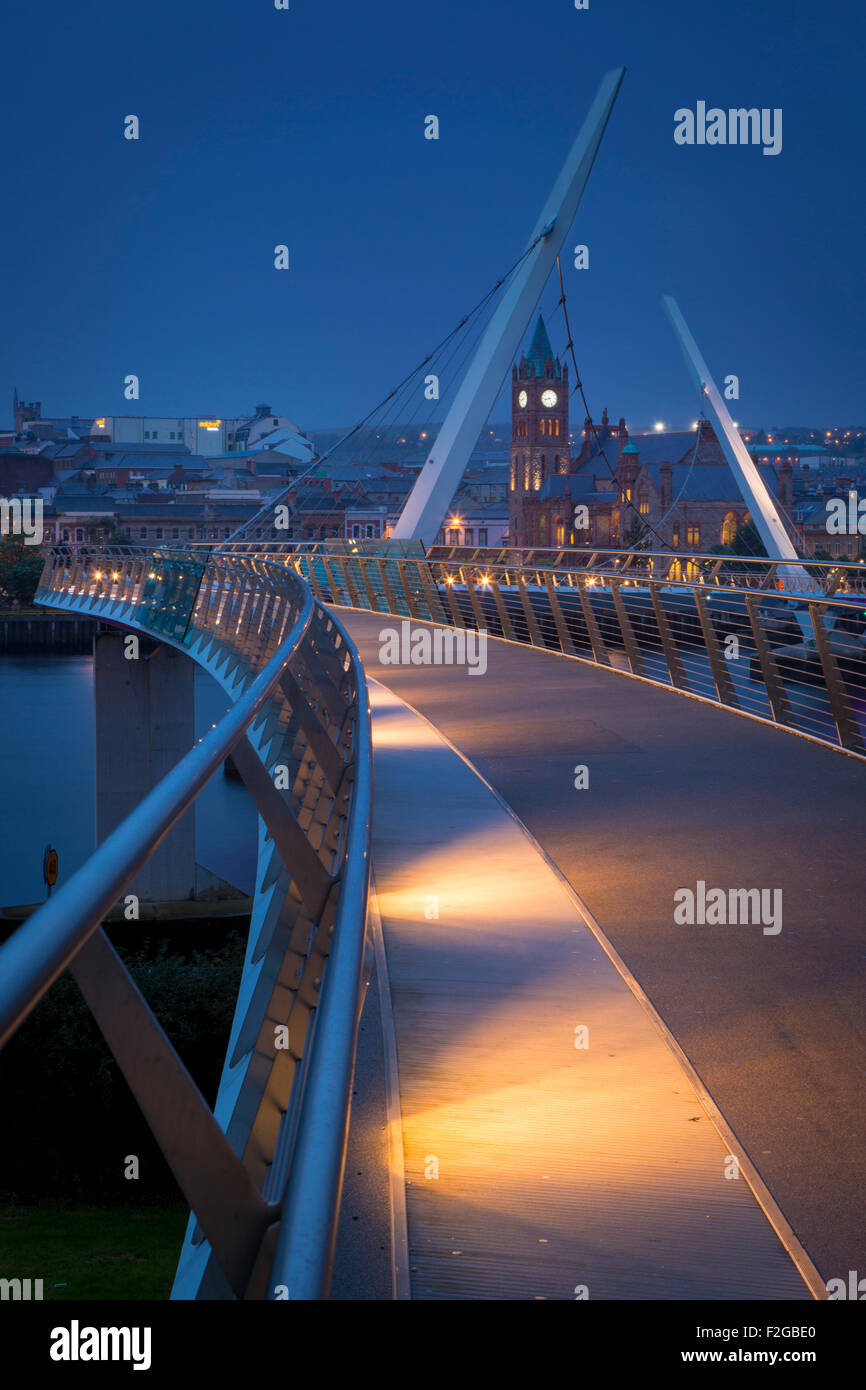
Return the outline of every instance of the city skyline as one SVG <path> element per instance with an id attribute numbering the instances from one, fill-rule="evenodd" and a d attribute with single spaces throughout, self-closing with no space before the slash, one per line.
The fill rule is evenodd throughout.
<path id="1" fill-rule="evenodd" d="M 859 107 L 858 42 L 863 17 L 771 4 L 758 13 L 741 3 L 702 18 L 699 45 L 686 6 L 670 6 L 663 17 L 633 3 L 582 11 L 548 0 L 529 15 L 519 6 L 480 4 L 467 14 L 449 0 L 432 20 L 387 2 L 363 17 L 344 4 L 328 22 L 325 54 L 323 19 L 300 8 L 245 13 L 239 27 L 232 7 L 193 5 L 199 20 L 167 42 L 168 6 L 46 25 L 37 50 L 26 45 L 27 11 L 13 6 L 5 25 L 14 61 L 1 97 L 7 111 L 32 110 L 10 151 L 8 173 L 18 213 L 3 231 L 9 266 L 0 389 L 51 398 L 54 414 L 72 413 L 87 399 L 99 413 L 185 414 L 191 404 L 272 399 L 307 431 L 361 418 L 514 263 L 573 138 L 601 72 L 621 60 L 627 75 L 569 243 L 589 246 L 589 269 L 563 264 L 578 361 L 594 415 L 617 400 L 638 420 L 688 420 L 695 414 L 695 394 L 660 306 L 662 292 L 677 293 L 714 372 L 738 374 L 742 416 L 749 420 L 860 419 L 864 352 L 857 314 L 864 274 L 858 248 L 865 194 L 847 181 Z M 682 146 L 675 139 L 677 110 L 714 104 L 785 112 L 782 148 L 769 160 L 758 147 Z M 549 285 L 541 301 L 556 352 L 566 344 L 556 285 Z M 132 372 L 142 383 L 138 402 L 123 401 L 123 381 Z M 140 120 L 139 140 L 124 140 L 124 118 L 133 112 Z M 273 268 L 277 244 L 289 246 L 290 269 Z M 96 91 L 80 101 L 82 71 L 95 75 Z M 425 140 L 425 118 L 436 113 L 440 139 Z M 125 44 L 136 62 L 117 63 Z"/>

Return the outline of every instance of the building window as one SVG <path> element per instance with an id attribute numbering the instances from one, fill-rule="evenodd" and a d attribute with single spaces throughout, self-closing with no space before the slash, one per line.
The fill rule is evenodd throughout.
<path id="1" fill-rule="evenodd" d="M 163 540 L 163 527 L 156 527 L 156 540 Z"/>
<path id="2" fill-rule="evenodd" d="M 365 528 L 365 535 L 367 539 L 371 539 L 375 538 L 375 528 L 373 524 L 367 524 Z"/>
<path id="3" fill-rule="evenodd" d="M 538 524 L 538 536 L 540 546 L 547 546 L 547 516 L 543 514 L 539 517 Z"/>
<path id="4" fill-rule="evenodd" d="M 147 533 L 147 527 L 139 527 L 139 539 L 146 539 Z"/>
<path id="5" fill-rule="evenodd" d="M 464 532 L 464 544 L 469 545 L 474 544 L 474 528 L 467 528 Z"/>
<path id="6" fill-rule="evenodd" d="M 486 547 L 488 544 L 488 530 L 485 528 L 480 528 L 478 535 L 478 545 Z"/>
<path id="7" fill-rule="evenodd" d="M 721 543 L 724 545 L 732 545 L 735 539 L 737 527 L 737 518 L 735 513 L 729 512 L 725 517 L 722 524 L 721 533 Z"/>
<path id="8" fill-rule="evenodd" d="M 672 527 L 672 544 L 674 548 L 679 548 L 680 542 L 680 527 L 678 523 Z"/>
<path id="9" fill-rule="evenodd" d="M 357 539 L 361 538 L 361 525 L 357 523 L 353 523 L 351 527 L 351 536 L 353 539 Z"/>
<path id="10" fill-rule="evenodd" d="M 696 524 L 687 525 L 687 545 L 697 547 L 700 543 L 700 527 Z"/>
<path id="11" fill-rule="evenodd" d="M 565 532 L 564 522 L 562 517 L 557 517 L 554 522 L 554 541 L 557 546 L 561 546 L 564 544 Z"/>
<path id="12" fill-rule="evenodd" d="M 650 501 L 649 494 L 645 492 L 641 492 L 639 499 L 639 514 L 642 516 L 648 516 L 650 511 Z"/>

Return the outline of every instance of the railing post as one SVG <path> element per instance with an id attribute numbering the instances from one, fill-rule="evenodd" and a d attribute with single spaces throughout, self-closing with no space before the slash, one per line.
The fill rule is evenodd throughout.
<path id="1" fill-rule="evenodd" d="M 816 643 L 832 713 L 841 746 L 857 753 L 866 753 L 866 748 L 860 727 L 852 708 L 839 668 L 838 662 L 829 640 L 819 605 L 811 601 L 808 606 L 815 634 Z"/>
<path id="2" fill-rule="evenodd" d="M 778 724 L 791 726 L 791 707 L 784 685 L 781 679 L 775 657 L 761 625 L 756 600 L 749 593 L 744 598 L 757 655 L 774 719 Z"/>
<path id="3" fill-rule="evenodd" d="M 690 686 L 664 610 L 658 590 L 658 584 L 651 581 L 650 586 L 651 599 L 661 642 L 672 685 L 689 693 Z"/>
<path id="4" fill-rule="evenodd" d="M 553 616 L 561 651 L 566 655 L 571 656 L 577 655 L 557 594 L 554 577 L 548 569 L 544 573 L 545 585 Z"/>
<path id="5" fill-rule="evenodd" d="M 705 596 L 696 584 L 693 591 L 694 600 L 698 613 L 712 675 L 720 702 L 733 708 L 739 708 L 739 704 L 728 665 L 721 651 L 711 617 L 708 611 Z"/>
<path id="6" fill-rule="evenodd" d="M 585 624 L 590 641 L 594 659 L 599 665 L 611 666 L 610 658 L 587 594 L 585 580 L 583 575 L 577 575 L 577 584 L 580 604 Z"/>
<path id="7" fill-rule="evenodd" d="M 535 613 L 532 608 L 526 588 L 525 582 L 522 574 L 518 571 L 517 578 L 517 585 L 520 599 L 529 634 L 531 645 L 546 648 Z"/>
<path id="8" fill-rule="evenodd" d="M 511 641 L 516 641 L 513 625 L 500 589 L 497 577 L 493 576 L 491 580 L 491 588 L 497 612 L 504 637 Z"/>
<path id="9" fill-rule="evenodd" d="M 645 666 L 634 633 L 633 627 L 620 592 L 621 581 L 611 577 L 610 585 L 613 602 L 619 623 L 625 649 L 632 673 L 641 676 L 645 676 Z"/>

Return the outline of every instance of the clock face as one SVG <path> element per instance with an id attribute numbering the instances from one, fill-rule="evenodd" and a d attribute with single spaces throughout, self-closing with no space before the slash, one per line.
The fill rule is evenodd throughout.
<path id="1" fill-rule="evenodd" d="M 549 409 L 554 407 L 557 403 L 558 398 L 555 391 L 548 389 L 542 393 L 541 400 L 543 406 Z"/>
<path id="2" fill-rule="evenodd" d="M 522 390 L 519 394 L 518 399 L 518 403 L 521 408 L 526 408 L 528 398 L 526 390 Z"/>

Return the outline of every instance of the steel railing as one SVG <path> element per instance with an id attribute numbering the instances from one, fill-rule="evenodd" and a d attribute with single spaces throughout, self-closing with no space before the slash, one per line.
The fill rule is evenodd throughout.
<path id="1" fill-rule="evenodd" d="M 672 556 L 638 553 L 644 567 L 632 569 L 628 552 L 593 552 L 593 567 L 445 561 L 365 548 L 332 544 L 323 548 L 282 549 L 282 562 L 305 576 L 319 601 L 488 633 L 610 667 L 761 719 L 863 757 L 866 753 L 866 603 L 860 591 L 861 565 L 827 565 L 821 576 L 826 592 L 815 589 L 812 564 L 800 593 L 781 562 L 706 556 L 707 568 L 672 578 Z"/>
<path id="2" fill-rule="evenodd" d="M 56 548 L 48 554 L 36 600 L 43 605 L 96 615 L 161 639 L 186 652 L 220 681 L 233 698 L 233 707 L 101 845 L 81 869 L 0 948 L 0 1045 L 15 1031 L 64 968 L 70 967 L 192 1210 L 173 1297 L 318 1298 L 327 1294 L 342 1178 L 361 991 L 368 889 L 372 774 L 369 704 L 362 668 L 349 637 L 294 570 L 258 557 L 108 546 L 84 551 Z M 248 946 L 217 1100 L 212 1113 L 99 924 L 135 875 L 230 753 L 260 815 L 258 871 Z"/>

